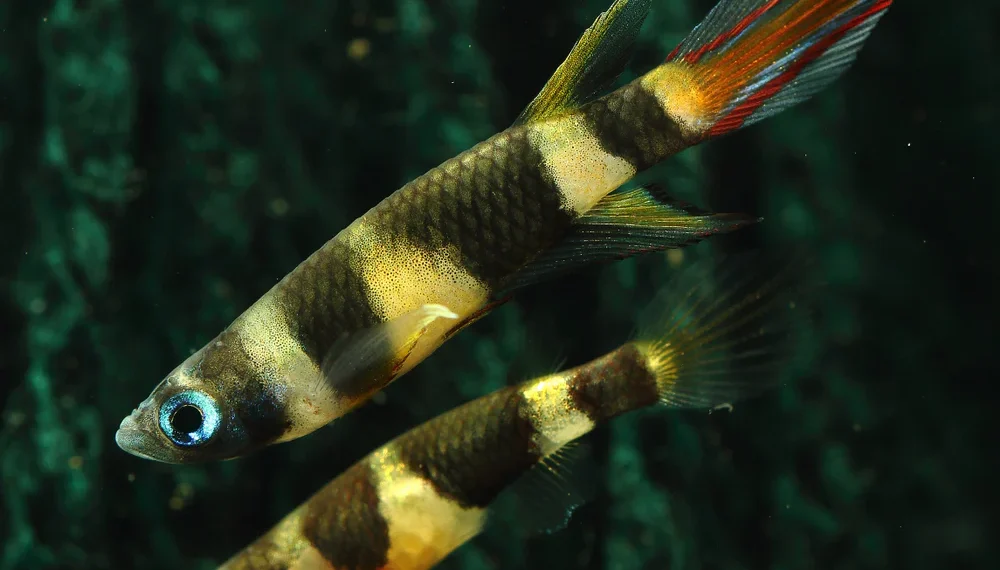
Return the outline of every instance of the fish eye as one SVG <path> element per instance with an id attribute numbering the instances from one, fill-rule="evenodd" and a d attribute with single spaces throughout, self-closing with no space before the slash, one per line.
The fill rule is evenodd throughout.
<path id="1" fill-rule="evenodd" d="M 159 421 L 160 428 L 163 432 L 174 444 L 184 447 L 198 446 L 206 442 L 214 436 L 218 430 L 221 422 L 221 417 L 217 403 L 213 398 L 203 392 L 195 391 L 185 391 L 176 394 L 169 398 L 160 408 Z"/>

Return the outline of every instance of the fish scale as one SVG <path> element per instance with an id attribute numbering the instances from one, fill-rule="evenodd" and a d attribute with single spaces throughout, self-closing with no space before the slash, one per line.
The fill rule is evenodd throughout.
<path id="1" fill-rule="evenodd" d="M 494 393 L 471 406 L 458 408 L 446 417 L 419 427 L 400 439 L 396 447 L 399 458 L 417 474 L 430 482 L 439 493 L 464 508 L 487 506 L 516 473 L 524 471 L 540 458 L 531 444 L 534 428 L 522 411 L 523 399 L 514 387 Z"/>
<path id="2" fill-rule="evenodd" d="M 406 240 L 432 248 L 448 245 L 457 245 L 462 266 L 489 287 L 494 287 L 510 272 L 530 261 L 531 255 L 549 243 L 571 223 L 571 218 L 561 207 L 559 192 L 545 176 L 522 129 L 512 129 L 467 151 L 409 183 L 373 210 L 373 222 L 390 235 L 402 235 Z M 509 236 L 510 241 L 502 248 L 488 237 Z M 523 226 L 516 228 L 511 224 L 511 217 L 523 221 Z M 512 196 L 520 197 L 523 201 L 520 205 Z"/>
<path id="3" fill-rule="evenodd" d="M 301 343 L 304 350 L 318 364 L 327 348 L 346 331 L 372 325 L 377 319 L 368 303 L 364 302 L 364 281 L 353 268 L 350 262 L 351 250 L 344 244 L 336 240 L 331 240 L 293 272 L 294 278 L 287 278 L 275 288 L 285 318 Z"/>
<path id="4" fill-rule="evenodd" d="M 625 158 L 639 170 L 643 170 L 662 161 L 666 158 L 688 146 L 679 126 L 663 109 L 654 96 L 642 87 L 641 83 L 631 83 L 606 98 L 599 99 L 585 106 L 582 110 L 588 122 L 596 132 L 602 133 L 600 140 L 603 148 L 611 154 Z"/>
<path id="5" fill-rule="evenodd" d="M 354 570 L 376 569 L 384 566 L 389 545 L 388 525 L 378 514 L 379 495 L 369 464 L 358 463 L 344 473 L 344 483 L 336 489 L 327 489 L 327 500 L 322 508 L 308 511 L 301 519 L 301 534 L 320 551 L 329 554 L 326 558 L 334 568 L 348 568 Z M 361 546 L 366 544 L 378 545 L 374 548 Z"/>

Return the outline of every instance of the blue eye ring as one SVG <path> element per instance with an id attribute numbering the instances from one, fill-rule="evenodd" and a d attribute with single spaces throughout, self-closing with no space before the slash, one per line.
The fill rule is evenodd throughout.
<path id="1" fill-rule="evenodd" d="M 217 432 L 221 423 L 221 416 L 217 402 L 209 395 L 199 391 L 183 391 L 172 396 L 160 407 L 159 420 L 160 430 L 175 444 L 182 447 L 192 447 L 202 445 L 212 438 Z M 200 415 L 200 422 L 195 430 L 188 432 L 178 429 L 174 425 L 174 420 L 178 412 L 188 408 L 192 409 Z"/>

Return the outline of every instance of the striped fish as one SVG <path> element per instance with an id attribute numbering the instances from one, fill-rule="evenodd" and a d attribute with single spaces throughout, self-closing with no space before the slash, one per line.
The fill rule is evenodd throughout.
<path id="1" fill-rule="evenodd" d="M 636 339 L 586 364 L 500 390 L 456 408 L 413 429 L 381 447 L 327 484 L 270 530 L 221 566 L 221 570 L 414 570 L 430 568 L 481 531 L 491 505 L 510 491 L 530 498 L 531 512 L 561 507 L 559 503 L 547 506 L 535 499 L 546 494 L 522 494 L 533 486 L 560 489 L 547 497 L 567 498 L 565 515 L 581 494 L 564 482 L 578 480 L 562 454 L 592 429 L 620 415 L 661 404 L 678 409 L 709 409 L 759 393 L 778 383 L 783 363 L 794 353 L 794 328 L 808 301 L 808 290 L 792 286 L 789 265 L 774 274 L 763 272 L 765 280 L 747 280 L 748 272 L 762 270 L 752 257 L 740 260 L 741 269 L 713 272 L 711 263 L 699 262 L 683 270 L 645 313 L 653 316 Z"/>
<path id="2" fill-rule="evenodd" d="M 300 438 L 352 410 L 426 358 L 448 338 L 507 299 L 513 291 L 562 271 L 646 252 L 679 247 L 753 222 L 744 216 L 708 213 L 674 202 L 659 187 L 622 188 L 635 175 L 687 147 L 759 121 L 809 97 L 845 71 L 892 0 L 722 0 L 661 65 L 618 89 L 605 93 L 622 68 L 649 8 L 650 0 L 617 0 L 580 38 L 564 62 L 512 126 L 413 180 L 349 225 L 275 285 L 220 334 L 174 369 L 121 424 L 115 439 L 123 450 L 146 459 L 182 463 L 238 457 L 274 443 Z"/>

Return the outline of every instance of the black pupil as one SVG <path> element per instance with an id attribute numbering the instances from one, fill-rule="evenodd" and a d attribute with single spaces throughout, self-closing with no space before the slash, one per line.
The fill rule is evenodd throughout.
<path id="1" fill-rule="evenodd" d="M 175 431 L 186 433 L 192 433 L 197 431 L 200 427 L 202 423 L 202 414 L 196 407 L 189 405 L 185 405 L 178 408 L 171 417 L 171 425 Z"/>

